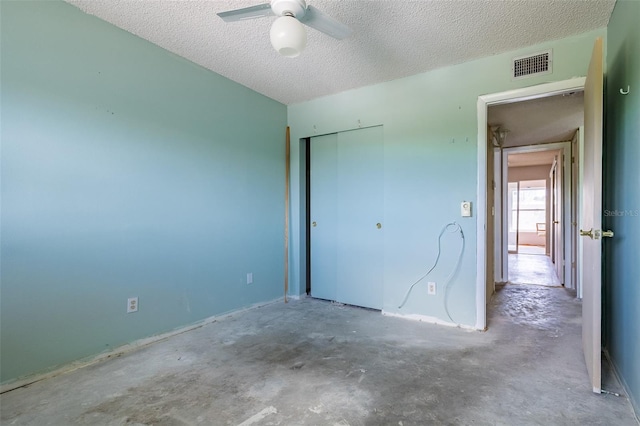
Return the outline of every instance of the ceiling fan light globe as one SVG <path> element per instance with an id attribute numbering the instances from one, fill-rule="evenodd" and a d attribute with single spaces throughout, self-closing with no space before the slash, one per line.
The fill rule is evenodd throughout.
<path id="1" fill-rule="evenodd" d="M 271 43 L 275 50 L 285 57 L 298 57 L 306 45 L 307 39 L 306 31 L 304 27 L 296 18 L 289 16 L 282 16 L 275 20 L 270 31 L 270 37 Z"/>

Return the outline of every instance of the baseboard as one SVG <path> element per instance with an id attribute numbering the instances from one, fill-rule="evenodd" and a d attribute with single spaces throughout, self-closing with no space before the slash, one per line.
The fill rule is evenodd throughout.
<path id="1" fill-rule="evenodd" d="M 212 316 L 180 328 L 168 332 L 137 340 L 100 354 L 72 362 L 43 373 L 38 373 L 6 383 L 0 385 L 0 394 L 44 380 L 74 371 L 89 366 L 116 356 L 122 355 L 186 332 L 196 329 L 215 322 L 221 321 L 231 316 L 244 312 L 283 301 L 282 296 L 276 299 L 265 302 L 260 302 L 240 309 L 227 312 L 216 316 Z"/>
<path id="2" fill-rule="evenodd" d="M 414 314 L 400 314 L 386 311 L 382 310 L 382 315 L 416 321 L 424 322 L 432 324 L 441 325 L 459 328 L 472 331 L 478 331 L 478 329 L 472 326 L 457 324 L 452 322 L 444 321 L 438 318 L 429 316 Z"/>
<path id="3" fill-rule="evenodd" d="M 636 419 L 640 425 L 640 401 L 636 401 L 634 397 L 633 393 L 631 393 L 628 385 L 621 374 L 619 374 L 619 370 L 617 366 L 610 355 L 607 349 L 603 349 L 603 353 L 604 353 L 612 368 L 615 377 L 623 388 L 630 403 Z"/>

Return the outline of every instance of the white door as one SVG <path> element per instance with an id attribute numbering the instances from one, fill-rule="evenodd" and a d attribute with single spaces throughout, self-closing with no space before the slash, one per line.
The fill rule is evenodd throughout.
<path id="1" fill-rule="evenodd" d="M 311 295 L 315 297 L 376 309 L 382 309 L 383 277 L 383 138 L 382 127 L 371 127 L 311 139 Z"/>
<path id="2" fill-rule="evenodd" d="M 564 236 L 563 219 L 564 215 L 563 206 L 564 201 L 563 186 L 564 179 L 563 174 L 563 167 L 564 161 L 562 152 L 556 156 L 555 164 L 551 174 L 552 186 L 552 232 L 551 237 L 552 241 L 552 261 L 554 262 L 555 270 L 561 284 L 565 284 L 564 277 Z"/>
<path id="3" fill-rule="evenodd" d="M 598 38 L 595 43 L 585 84 L 584 103 L 584 160 L 582 194 L 582 204 L 580 226 L 583 243 L 582 257 L 579 261 L 579 267 L 582 272 L 583 299 L 582 304 L 582 338 L 585 360 L 592 386 L 593 392 L 600 393 L 601 389 L 601 236 L 602 214 L 602 140 L 603 118 L 603 72 L 602 39 Z"/>

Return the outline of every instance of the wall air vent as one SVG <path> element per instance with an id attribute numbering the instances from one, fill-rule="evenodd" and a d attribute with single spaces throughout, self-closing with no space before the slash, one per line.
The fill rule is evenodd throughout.
<path id="1" fill-rule="evenodd" d="M 552 73 L 552 50 L 547 50 L 536 54 L 518 57 L 513 59 L 512 66 L 512 77 L 514 80 L 534 76 L 548 74 Z"/>

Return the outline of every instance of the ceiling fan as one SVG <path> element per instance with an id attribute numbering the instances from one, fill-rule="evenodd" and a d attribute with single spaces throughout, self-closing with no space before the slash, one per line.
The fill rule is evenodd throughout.
<path id="1" fill-rule="evenodd" d="M 305 0 L 271 0 L 269 3 L 218 13 L 219 17 L 228 22 L 272 16 L 280 17 L 274 21 L 270 31 L 270 37 L 273 48 L 285 57 L 295 57 L 299 55 L 306 45 L 306 32 L 302 24 L 309 26 L 339 40 L 348 37 L 352 31 L 349 27 L 341 23 L 313 7 L 306 4 Z"/>

